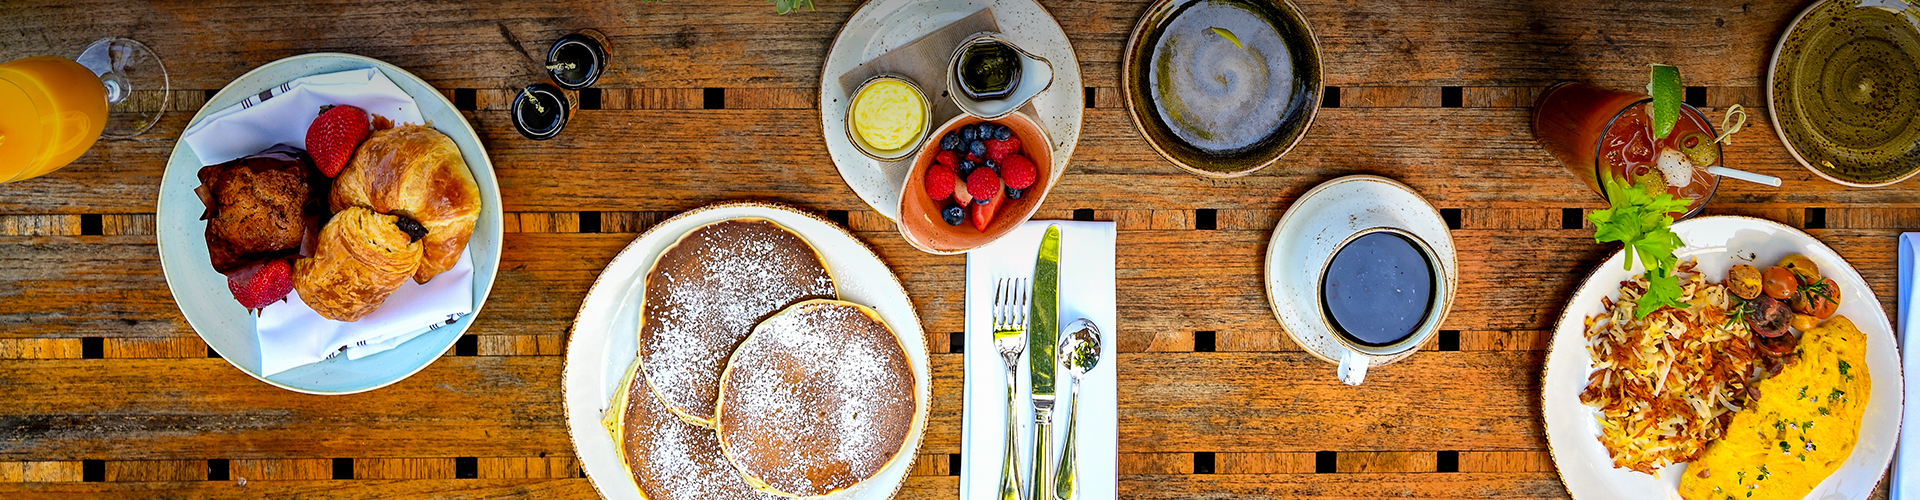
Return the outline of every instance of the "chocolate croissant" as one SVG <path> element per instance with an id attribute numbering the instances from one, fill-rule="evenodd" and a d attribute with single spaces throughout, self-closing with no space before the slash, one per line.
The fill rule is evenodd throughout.
<path id="1" fill-rule="evenodd" d="M 351 207 L 336 214 L 322 227 L 312 256 L 295 262 L 293 272 L 294 287 L 303 301 L 320 316 L 339 321 L 356 321 L 377 309 L 385 300 L 420 268 L 422 260 L 422 243 L 406 230 L 410 225 L 418 235 L 426 232 L 402 217 L 376 213 L 362 207 Z"/>
<path id="2" fill-rule="evenodd" d="M 364 207 L 376 213 L 405 216 L 418 222 L 429 231 L 422 240 L 423 261 L 414 272 L 413 280 L 424 284 L 434 276 L 453 267 L 472 235 L 481 207 L 479 188 L 454 142 L 445 135 L 427 126 L 404 125 L 375 132 L 359 146 L 350 164 L 335 178 L 329 204 L 335 213 L 355 206 Z"/>

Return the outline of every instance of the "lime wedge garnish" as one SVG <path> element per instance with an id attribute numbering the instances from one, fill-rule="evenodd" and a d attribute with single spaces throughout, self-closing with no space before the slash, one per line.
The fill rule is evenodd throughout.
<path id="1" fill-rule="evenodd" d="M 1224 28 L 1216 27 L 1209 28 L 1216 34 L 1229 41 L 1234 44 L 1238 48 L 1243 48 L 1242 44 L 1232 32 Z"/>
<path id="2" fill-rule="evenodd" d="M 1651 78 L 1647 92 L 1652 96 L 1651 111 L 1655 140 L 1664 139 L 1672 132 L 1678 120 L 1679 106 L 1683 98 L 1683 93 L 1677 67 L 1659 64 L 1651 64 Z"/>

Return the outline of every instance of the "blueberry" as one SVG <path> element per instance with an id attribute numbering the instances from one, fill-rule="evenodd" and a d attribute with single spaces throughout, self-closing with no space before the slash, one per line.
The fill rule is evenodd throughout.
<path id="1" fill-rule="evenodd" d="M 991 159 L 987 159 L 983 161 L 984 166 L 995 172 L 998 175 L 1000 164 Z"/>
<path id="2" fill-rule="evenodd" d="M 987 156 L 987 149 L 984 142 L 975 139 L 974 141 L 970 142 L 968 146 L 970 153 L 977 157 L 983 158 Z"/>
<path id="3" fill-rule="evenodd" d="M 974 203 L 979 205 L 983 205 L 990 204 L 991 200 L 984 198 L 975 198 Z"/>
<path id="4" fill-rule="evenodd" d="M 961 128 L 960 132 L 960 136 L 963 141 L 970 142 L 978 139 L 978 131 L 976 125 L 966 125 Z"/>
<path id="5" fill-rule="evenodd" d="M 1006 195 L 1008 199 L 1020 199 L 1023 195 L 1023 190 L 1014 188 L 1008 187 L 1006 189 Z"/>
<path id="6" fill-rule="evenodd" d="M 971 174 L 974 169 L 978 168 L 978 163 L 971 160 L 962 159 L 956 173 L 958 178 L 964 180 Z"/>
<path id="7" fill-rule="evenodd" d="M 958 152 L 962 142 L 958 134 L 949 132 L 941 138 L 939 145 L 942 150 Z"/>
<path id="8" fill-rule="evenodd" d="M 954 203 L 949 203 L 946 207 L 941 210 L 941 216 L 946 223 L 952 226 L 958 226 L 965 222 L 965 209 L 959 205 Z"/>
<path id="9" fill-rule="evenodd" d="M 997 140 L 1004 141 L 1010 139 L 1012 135 L 1011 129 L 1003 125 L 1002 126 L 998 126 L 992 136 Z"/>

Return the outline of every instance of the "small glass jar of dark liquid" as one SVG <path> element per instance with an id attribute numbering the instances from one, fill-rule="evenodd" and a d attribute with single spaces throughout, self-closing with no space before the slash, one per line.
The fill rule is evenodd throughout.
<path id="1" fill-rule="evenodd" d="M 510 114 L 515 128 L 525 137 L 535 140 L 545 140 L 557 136 L 564 127 L 569 116 L 569 101 L 560 89 L 546 83 L 538 83 L 525 88 L 515 98 L 510 108 Z"/>
<path id="2" fill-rule="evenodd" d="M 962 93 L 972 100 L 995 100 L 1004 99 L 1012 95 L 1020 83 L 1022 58 L 1015 48 L 1005 43 L 989 38 L 983 38 L 970 43 L 962 53 L 955 66 Z"/>
<path id="3" fill-rule="evenodd" d="M 559 87 L 570 90 L 582 90 L 594 85 L 607 68 L 610 57 L 603 36 L 593 29 L 567 35 L 556 41 L 547 54 L 546 65 L 552 79 Z"/>

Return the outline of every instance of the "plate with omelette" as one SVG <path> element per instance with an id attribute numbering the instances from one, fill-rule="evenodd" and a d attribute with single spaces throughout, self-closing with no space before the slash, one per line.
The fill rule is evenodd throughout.
<path id="1" fill-rule="evenodd" d="M 1860 499 L 1869 496 L 1892 461 L 1903 403 L 1901 369 L 1891 325 L 1881 303 L 1858 272 L 1828 246 L 1799 230 L 1769 220 L 1713 215 L 1677 222 L 1670 227 L 1685 243 L 1676 253 L 1684 307 L 1662 307 L 1643 316 L 1632 311 L 1646 287 L 1640 262 L 1626 268 L 1620 251 L 1598 266 L 1576 292 L 1557 324 L 1543 377 L 1542 408 L 1549 446 L 1561 479 L 1573 497 L 1582 500 L 1632 499 L 1743 500 Z M 1746 270 L 1786 273 L 1782 286 L 1761 291 L 1765 282 Z M 1771 300 L 1777 292 L 1797 299 Z"/>
<path id="2" fill-rule="evenodd" d="M 609 499 L 710 500 L 799 498 L 844 499 L 889 498 L 898 492 L 918 452 L 930 412 L 931 382 L 927 346 L 918 316 L 897 277 L 869 247 L 836 223 L 791 207 L 770 203 L 740 202 L 711 205 L 676 215 L 647 230 L 609 263 L 583 303 L 570 338 L 563 377 L 569 432 L 586 473 L 600 493 Z"/>

